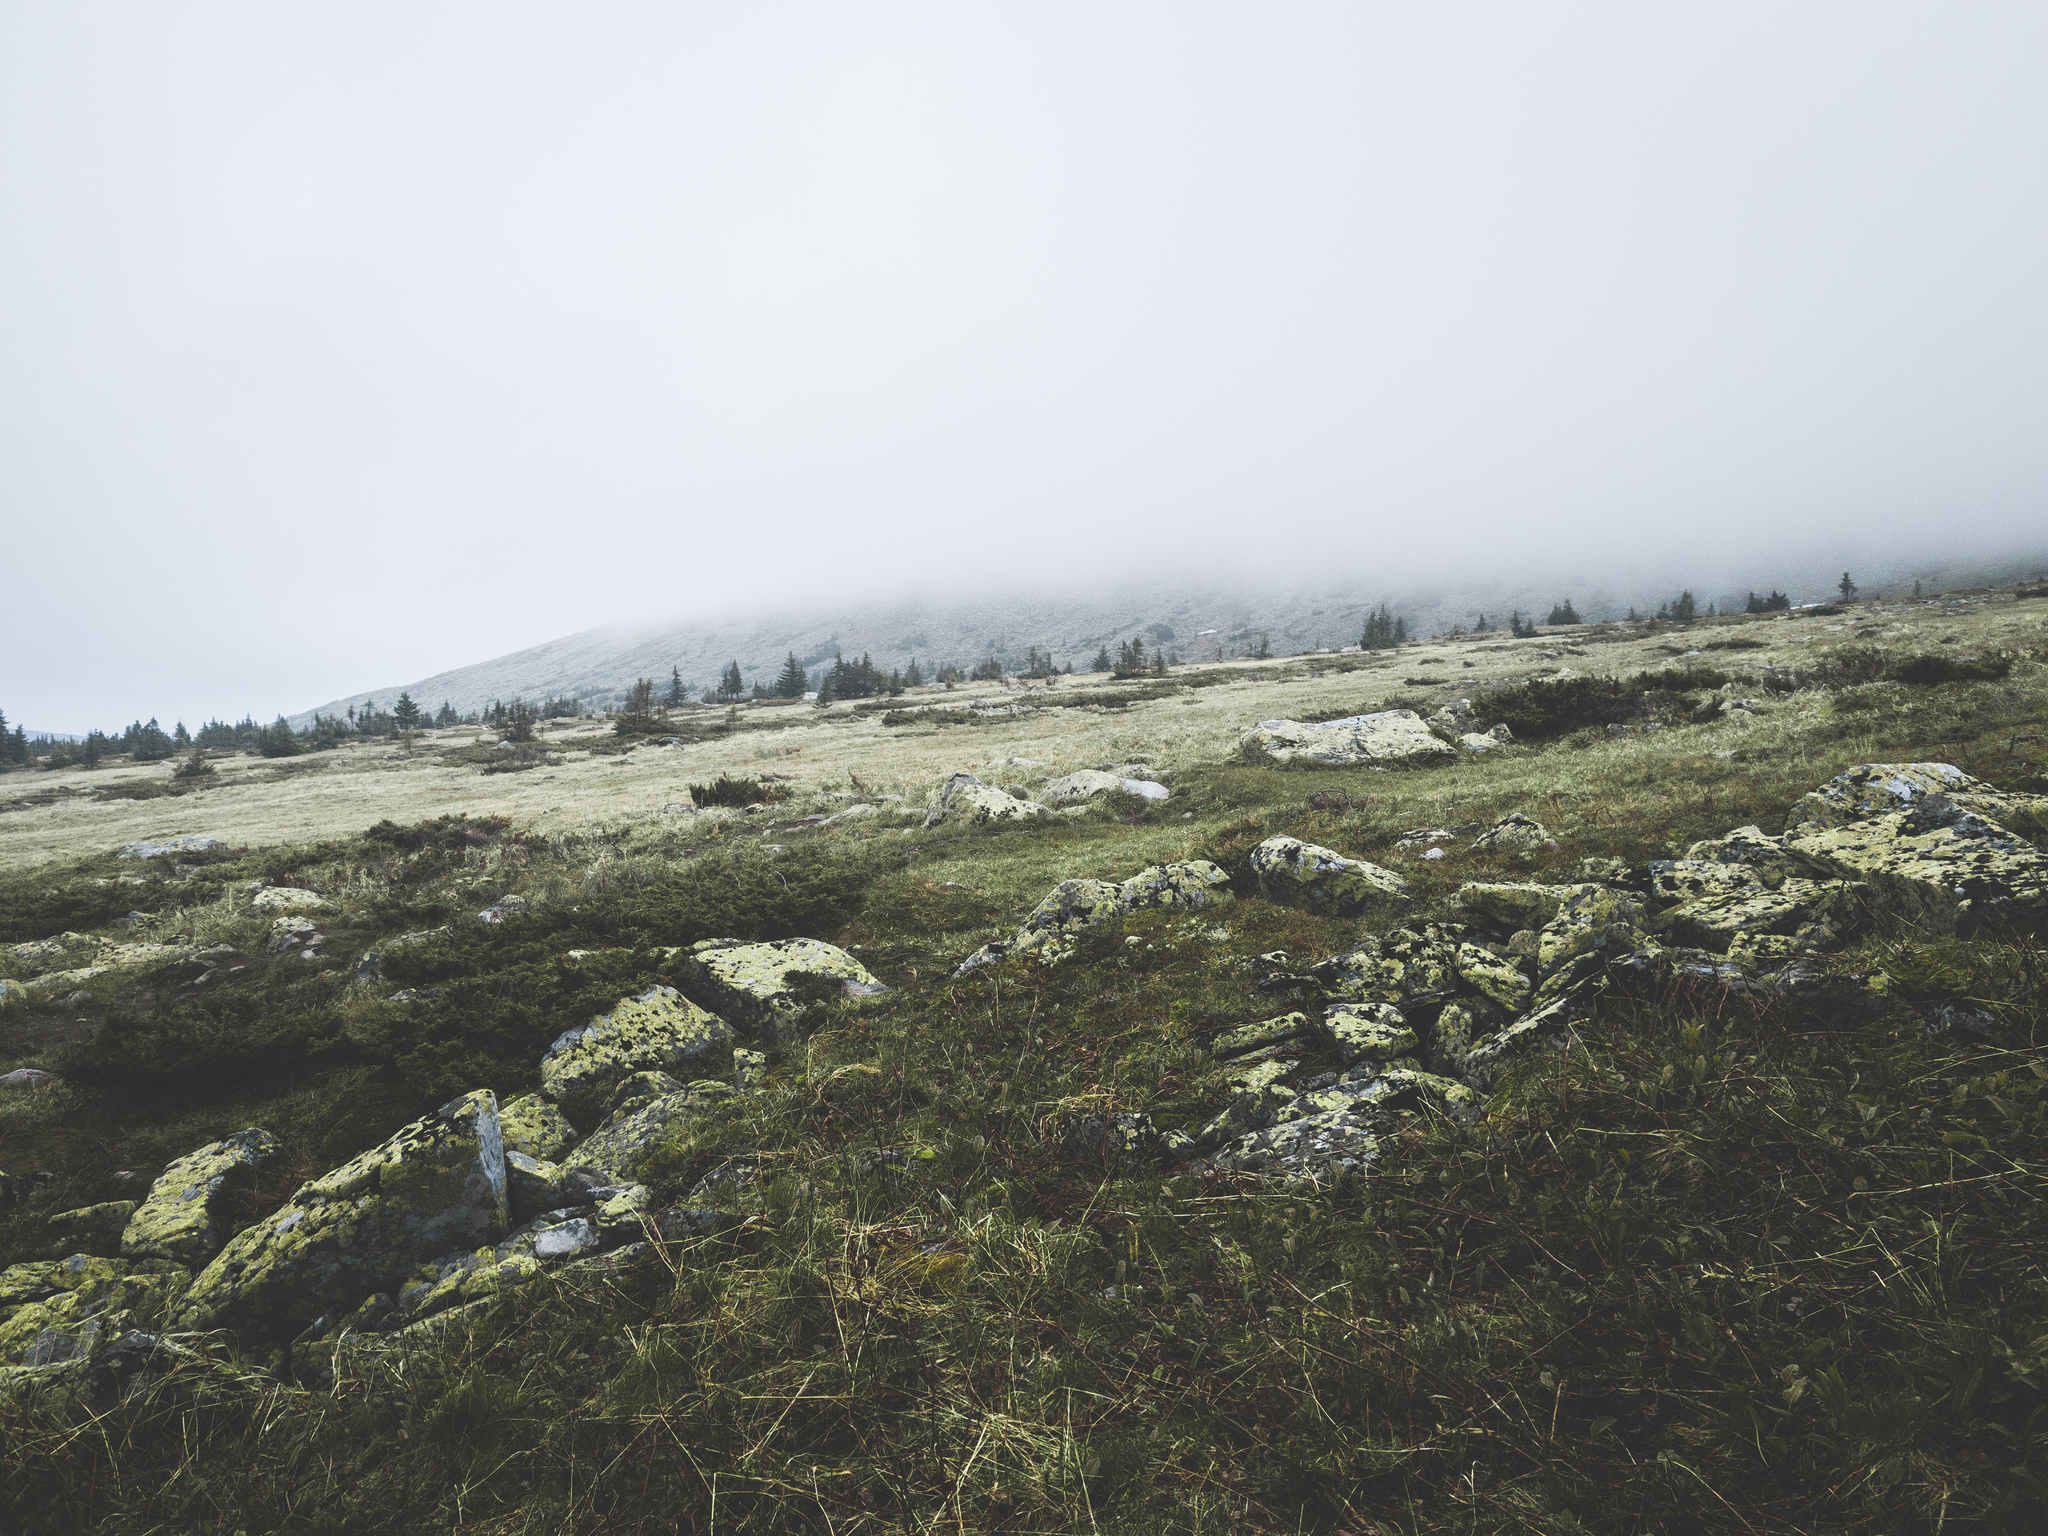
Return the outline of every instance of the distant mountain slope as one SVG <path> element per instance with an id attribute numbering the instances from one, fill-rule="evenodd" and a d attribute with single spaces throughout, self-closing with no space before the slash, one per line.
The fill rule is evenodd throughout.
<path id="1" fill-rule="evenodd" d="M 1678 593 L 1638 581 L 1524 586 L 1493 580 L 1382 588 L 1356 583 L 1261 590 L 1219 584 L 1137 583 L 1065 597 L 1037 595 L 921 596 L 835 606 L 813 605 L 776 614 L 591 629 L 471 665 L 322 702 L 289 718 L 297 725 L 372 703 L 388 707 L 403 690 L 429 711 L 446 702 L 464 713 L 517 697 L 536 701 L 568 694 L 596 707 L 619 701 L 638 676 L 665 681 L 675 667 L 698 698 L 735 659 L 748 683 L 772 681 L 791 651 L 813 671 L 836 652 L 871 655 L 886 670 L 916 659 L 928 674 L 937 663 L 970 664 L 992 655 L 1010 666 L 1036 646 L 1062 665 L 1086 671 L 1099 648 L 1141 637 L 1189 662 L 1256 649 L 1262 634 L 1279 654 L 1356 644 L 1366 615 L 1384 601 L 1420 635 L 1473 624 L 1480 613 L 1499 625 L 1514 608 L 1543 619 L 1553 602 L 1570 595 L 1585 618 L 1619 617 L 1633 605 L 1647 612 Z M 1934 589 L 2034 575 L 2040 559 L 2031 556 L 1965 566 L 1868 568 L 1857 573 L 1870 589 L 1907 586 L 1918 577 Z M 1828 598 L 1839 572 L 1799 571 L 1758 579 L 1757 587 L 1782 586 L 1798 603 Z M 1740 605 L 1747 590 L 1694 587 L 1700 604 Z"/>

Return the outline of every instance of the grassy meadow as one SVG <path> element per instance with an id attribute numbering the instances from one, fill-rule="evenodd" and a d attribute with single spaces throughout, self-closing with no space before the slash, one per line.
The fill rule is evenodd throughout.
<path id="1" fill-rule="evenodd" d="M 1748 822 L 1774 832 L 1797 797 L 1855 762 L 1941 759 L 2006 789 L 2048 791 L 2048 604 L 2005 591 L 1785 617 L 1456 637 L 1397 650 L 1182 667 L 1164 679 L 927 687 L 882 707 L 761 704 L 678 714 L 675 745 L 620 746 L 596 721 L 553 722 L 539 767 L 493 774 L 490 733 L 459 729 L 284 760 L 223 759 L 207 788 L 167 795 L 169 763 L 0 777 L 0 943 L 75 931 L 123 944 L 230 946 L 244 968 L 195 989 L 191 962 L 117 968 L 0 1016 L 0 1070 L 43 1068 L 54 1083 L 0 1091 L 0 1171 L 53 1177 L 0 1217 L 0 1263 L 50 1256 L 49 1213 L 139 1195 L 170 1158 L 250 1124 L 283 1141 L 250 1194 L 249 1217 L 459 1091 L 530 1092 L 549 1041 L 666 974 L 666 948 L 708 937 L 816 936 L 851 949 L 889 988 L 772 1056 L 768 1090 L 686 1123 L 660 1154 L 666 1199 L 737 1158 L 763 1171 L 732 1203 L 743 1224 L 612 1274 L 534 1281 L 481 1311 L 338 1355 L 331 1383 L 259 1372 L 216 1340 L 112 1413 L 83 1423 L 0 1405 L 0 1529 L 28 1531 L 1604 1532 L 2039 1531 L 2048 1500 L 2048 965 L 2039 934 L 1872 934 L 1828 964 L 1890 974 L 1896 1007 L 1854 1023 L 1687 991 L 1612 997 L 1565 1049 L 1519 1060 L 1470 1129 L 1420 1119 L 1368 1176 L 1290 1187 L 1188 1163 L 1109 1169 L 1071 1134 L 1086 1115 L 1141 1109 L 1166 1128 L 1197 1125 L 1231 1098 L 1208 1039 L 1293 1006 L 1261 990 L 1255 956 L 1342 951 L 1364 925 L 1261 903 L 1248 878 L 1250 848 L 1283 832 L 1402 870 L 1422 921 L 1469 879 L 1571 879 L 1584 858 L 1648 861 Z M 1482 726 L 1544 679 L 1688 671 L 1654 733 L 1565 719 L 1431 771 L 1259 769 L 1234 754 L 1251 723 L 1473 699 Z M 1146 914 L 1092 934 L 1064 964 L 950 972 L 1062 881 L 1196 856 L 1222 863 L 1240 894 L 1220 911 Z M 1173 789 L 999 830 L 922 826 L 931 791 L 955 768 L 1029 791 L 1072 769 L 1143 760 Z M 1519 810 L 1547 825 L 1555 851 L 1410 860 L 1392 847 L 1404 830 L 1487 822 Z M 311 888 L 334 904 L 320 955 L 269 954 L 256 882 Z M 688 785 L 776 774 L 791 798 L 760 813 L 689 810 Z M 1997 1021 L 1994 1039 L 1930 1033 L 1914 1004 L 1961 1000 Z M 115 859 L 121 843 L 199 834 L 229 846 L 185 863 Z M 386 953 L 382 979 L 357 980 L 360 952 L 447 924 L 445 936 Z M 509 894 L 525 913 L 494 927 L 465 920 Z M 1756 712 L 1706 720 L 1715 699 L 1755 699 Z"/>

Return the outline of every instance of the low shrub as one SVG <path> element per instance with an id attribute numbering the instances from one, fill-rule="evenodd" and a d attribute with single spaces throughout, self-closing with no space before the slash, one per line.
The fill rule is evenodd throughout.
<path id="1" fill-rule="evenodd" d="M 1587 728 L 1621 724 L 1677 711 L 1685 695 L 1719 688 L 1731 680 L 1727 674 L 1711 667 L 1692 665 L 1636 674 L 1633 678 L 1577 676 L 1543 679 L 1486 694 L 1475 700 L 1475 710 L 1486 720 L 1507 724 L 1518 739 L 1534 741 L 1557 739 Z"/>
<path id="2" fill-rule="evenodd" d="M 709 784 L 693 784 L 688 787 L 693 804 L 700 809 L 719 806 L 738 807 L 761 803 L 780 803 L 788 800 L 792 794 L 786 785 L 767 783 L 752 777 L 733 777 L 722 772 L 717 780 Z"/>

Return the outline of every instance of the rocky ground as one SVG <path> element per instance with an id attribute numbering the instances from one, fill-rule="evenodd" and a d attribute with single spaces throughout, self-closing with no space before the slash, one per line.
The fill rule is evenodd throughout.
<path id="1" fill-rule="evenodd" d="M 1901 611 L 1422 649 L 1357 661 L 1403 681 L 1295 662 L 1068 709 L 997 692 L 916 700 L 895 723 L 847 712 L 832 771 L 750 808 L 526 819 L 452 814 L 264 848 L 191 824 L 7 877 L 0 1068 L 0 1419 L 21 1528 L 230 1522 L 237 1527 L 596 1529 L 662 1524 L 967 1529 L 2026 1529 L 2039 1513 L 2048 1287 L 2040 1273 L 2048 799 L 2040 739 L 2046 603 L 1985 593 Z M 746 769 L 780 730 L 640 750 Z M 1606 654 L 1582 671 L 1528 647 Z"/>

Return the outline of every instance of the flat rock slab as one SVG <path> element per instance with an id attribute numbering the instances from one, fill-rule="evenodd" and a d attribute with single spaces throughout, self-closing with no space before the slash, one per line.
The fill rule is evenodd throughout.
<path id="1" fill-rule="evenodd" d="M 226 1239 L 226 1207 L 233 1196 L 253 1183 L 256 1168 L 279 1148 L 275 1137 L 260 1128 L 248 1128 L 171 1161 L 127 1223 L 120 1242 L 124 1257 L 164 1259 L 197 1269 L 216 1255 Z"/>
<path id="2" fill-rule="evenodd" d="M 691 988 L 739 1030 L 771 1041 L 800 1037 L 819 999 L 830 994 L 853 999 L 876 995 L 887 989 L 857 960 L 842 949 L 819 940 L 802 938 L 751 944 L 712 939 L 693 945 L 685 963 Z"/>
<path id="3" fill-rule="evenodd" d="M 720 1053 L 729 1049 L 735 1033 L 725 1021 L 696 1004 L 672 987 L 658 985 L 622 1001 L 608 1013 L 557 1037 L 540 1063 L 542 1093 L 588 1125 L 610 1089 L 638 1072 L 724 1064 Z"/>
<path id="4" fill-rule="evenodd" d="M 1239 752 L 1248 762 L 1266 764 L 1300 762 L 1324 766 L 1366 766 L 1399 767 L 1440 765 L 1456 760 L 1457 748 L 1435 736 L 1415 710 L 1399 709 L 1317 723 L 1280 720 L 1262 721 L 1239 740 Z"/>
<path id="5" fill-rule="evenodd" d="M 2003 792 L 1947 763 L 1920 762 L 1900 764 L 1863 764 L 1852 767 L 1796 802 L 1786 821 L 1788 835 L 1807 835 L 1913 808 L 1929 797 L 1946 800 L 2008 829 L 2048 833 L 2048 796 Z"/>

